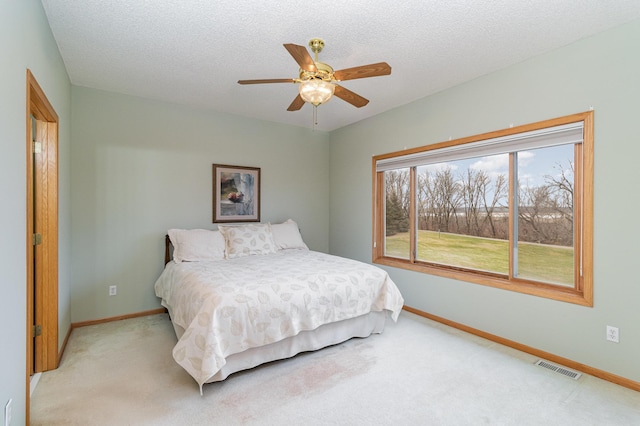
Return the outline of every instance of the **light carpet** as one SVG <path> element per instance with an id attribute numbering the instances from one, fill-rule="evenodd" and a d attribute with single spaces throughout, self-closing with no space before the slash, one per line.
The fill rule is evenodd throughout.
<path id="1" fill-rule="evenodd" d="M 59 369 L 42 374 L 31 401 L 31 421 L 36 425 L 433 425 L 640 425 L 640 393 L 587 375 L 576 380 L 535 365 L 535 357 L 403 311 L 397 324 L 388 321 L 385 333 L 364 339 L 354 339 L 322 350 L 267 364 L 251 370 L 234 374 L 224 381 L 204 386 L 204 396 L 200 396 L 197 383 L 170 357 L 176 338 L 167 315 L 156 315 L 73 329 Z"/>

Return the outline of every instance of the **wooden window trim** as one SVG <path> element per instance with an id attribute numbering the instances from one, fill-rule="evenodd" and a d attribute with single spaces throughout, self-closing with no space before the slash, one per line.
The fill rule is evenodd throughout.
<path id="1" fill-rule="evenodd" d="M 580 113 L 487 133 L 421 147 L 374 156 L 372 160 L 373 191 L 372 246 L 372 261 L 378 264 L 503 289 L 545 298 L 591 307 L 593 306 L 593 242 L 594 156 L 593 111 Z M 376 172 L 376 164 L 378 160 L 402 156 L 415 153 L 535 130 L 580 121 L 584 123 L 583 143 L 576 146 L 576 171 L 574 175 L 576 216 L 580 222 L 580 226 L 574 226 L 574 248 L 577 259 L 575 263 L 576 269 L 574 276 L 578 277 L 574 289 L 504 276 L 432 264 L 416 260 L 414 251 L 415 227 L 415 207 L 411 209 L 410 226 L 410 260 L 384 256 L 385 232 L 384 220 L 385 214 L 384 181 L 384 172 Z M 510 265 L 514 262 L 510 253 Z M 510 197 L 514 196 L 511 187 Z M 415 195 L 412 187 L 412 198 Z M 510 221 L 514 219 L 511 213 Z"/>

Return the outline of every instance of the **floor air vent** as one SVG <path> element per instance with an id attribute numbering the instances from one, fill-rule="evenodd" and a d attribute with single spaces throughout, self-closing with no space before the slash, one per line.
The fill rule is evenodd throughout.
<path id="1" fill-rule="evenodd" d="M 543 360 L 538 360 L 535 364 L 558 373 L 566 376 L 576 380 L 580 378 L 582 374 L 578 372 L 574 371 L 555 365 Z"/>

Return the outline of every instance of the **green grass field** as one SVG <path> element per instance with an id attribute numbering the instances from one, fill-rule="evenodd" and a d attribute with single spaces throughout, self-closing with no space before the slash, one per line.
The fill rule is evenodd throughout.
<path id="1" fill-rule="evenodd" d="M 441 264 L 468 268 L 504 274 L 508 274 L 508 242 L 504 240 L 493 239 L 430 231 L 418 231 L 418 259 Z M 519 255 L 519 277 L 569 286 L 573 286 L 573 248 L 520 242 L 518 251 Z M 390 256 L 405 258 L 409 258 L 409 233 L 400 233 L 386 238 L 386 253 Z"/>

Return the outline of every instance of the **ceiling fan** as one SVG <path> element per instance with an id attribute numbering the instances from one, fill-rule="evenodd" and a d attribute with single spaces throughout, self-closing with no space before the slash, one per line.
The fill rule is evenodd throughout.
<path id="1" fill-rule="evenodd" d="M 366 65 L 335 71 L 328 64 L 318 61 L 318 53 L 324 48 L 324 41 L 316 38 L 309 41 L 310 50 L 315 53 L 315 61 L 304 46 L 293 44 L 284 44 L 284 46 L 300 67 L 299 78 L 281 79 L 238 80 L 238 83 L 243 85 L 250 84 L 279 83 L 299 83 L 299 94 L 288 107 L 287 111 L 297 111 L 307 102 L 317 106 L 328 101 L 334 95 L 359 108 L 368 104 L 369 100 L 337 84 L 342 81 L 363 78 L 387 75 L 391 74 L 391 67 L 385 62 Z"/>

